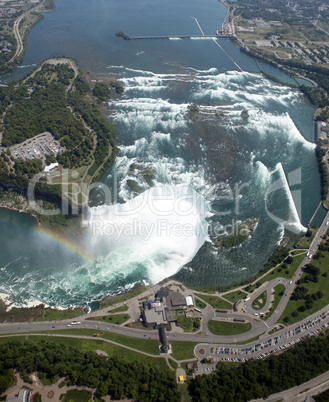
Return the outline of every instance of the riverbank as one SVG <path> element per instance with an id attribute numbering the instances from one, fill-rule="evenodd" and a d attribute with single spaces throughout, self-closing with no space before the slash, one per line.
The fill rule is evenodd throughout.
<path id="1" fill-rule="evenodd" d="M 2 36 L 11 46 L 10 52 L 4 55 L 0 54 L 0 75 L 6 74 L 16 69 L 20 62 L 21 62 L 26 49 L 26 38 L 29 32 L 37 23 L 43 19 L 45 13 L 55 11 L 56 7 L 54 0 L 42 0 L 36 6 L 34 2 L 27 2 L 23 5 L 17 1 L 10 2 L 12 7 L 16 6 L 18 11 L 14 14 L 16 19 L 12 21 L 12 13 L 2 14 Z"/>

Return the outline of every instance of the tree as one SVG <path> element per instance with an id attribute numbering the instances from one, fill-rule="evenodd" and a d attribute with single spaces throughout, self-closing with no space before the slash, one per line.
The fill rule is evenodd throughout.
<path id="1" fill-rule="evenodd" d="M 285 260 L 285 263 L 290 264 L 293 262 L 293 257 L 289 255 Z"/>
<path id="2" fill-rule="evenodd" d="M 93 92 L 94 96 L 96 97 L 101 101 L 106 101 L 110 98 L 111 94 L 111 90 L 110 89 L 106 84 L 101 82 L 97 82 L 94 87 Z"/>

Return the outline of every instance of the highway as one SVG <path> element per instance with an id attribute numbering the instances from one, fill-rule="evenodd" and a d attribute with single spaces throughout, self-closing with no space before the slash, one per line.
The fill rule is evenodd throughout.
<path id="1" fill-rule="evenodd" d="M 265 401 L 272 402 L 277 402 L 281 401 L 290 402 L 305 402 L 307 395 L 316 395 L 323 392 L 329 388 L 329 371 L 328 371 L 300 385 L 281 392 L 272 395 L 268 397 Z M 257 402 L 264 401 L 264 399 L 256 399 L 249 402 Z"/>

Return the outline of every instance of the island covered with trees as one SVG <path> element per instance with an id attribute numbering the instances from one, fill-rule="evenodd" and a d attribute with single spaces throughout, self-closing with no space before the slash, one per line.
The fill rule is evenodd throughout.
<path id="1" fill-rule="evenodd" d="M 112 80 L 108 83 L 96 83 L 92 91 L 90 85 L 79 69 L 75 61 L 67 58 L 60 58 L 43 61 L 24 79 L 10 82 L 9 87 L 0 87 L 0 120 L 2 124 L 0 158 L 0 182 L 4 190 L 15 188 L 19 193 L 24 195 L 31 180 L 36 174 L 40 175 L 36 183 L 36 194 L 52 203 L 61 204 L 63 196 L 68 204 L 79 208 L 87 203 L 88 197 L 88 187 L 94 182 L 98 181 L 100 177 L 113 162 L 117 154 L 116 135 L 115 129 L 104 116 L 98 103 L 108 99 L 113 91 L 118 94 L 122 93 L 122 85 Z M 58 168 L 44 172 L 46 166 Z M 66 187 L 66 192 L 62 187 L 64 183 Z"/>

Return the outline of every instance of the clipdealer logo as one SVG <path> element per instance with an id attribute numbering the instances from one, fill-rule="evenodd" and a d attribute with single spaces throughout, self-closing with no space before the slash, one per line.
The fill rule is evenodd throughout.
<path id="1" fill-rule="evenodd" d="M 302 182 L 301 168 L 295 169 L 286 176 L 282 167 L 281 177 L 269 185 L 264 194 L 264 201 L 266 213 L 273 221 L 287 229 L 298 234 L 300 233 L 300 226 L 294 225 L 301 215 L 301 190 L 300 186 Z M 82 226 L 87 228 L 90 224 L 90 210 L 88 206 L 90 191 L 95 188 L 103 193 L 105 208 L 98 213 L 105 214 L 107 210 L 117 203 L 118 183 L 114 180 L 113 196 L 108 186 L 103 183 L 94 183 L 88 187 L 86 183 L 81 184 L 79 189 L 85 196 L 84 204 L 77 204 L 71 199 L 70 209 L 64 198 L 70 199 L 69 195 L 72 189 L 62 178 L 62 203 L 61 208 L 51 209 L 42 208 L 36 201 L 35 193 L 37 183 L 45 174 L 39 173 L 30 180 L 27 193 L 30 206 L 39 214 L 50 216 L 69 213 L 77 215 L 82 211 Z M 126 211 L 126 215 L 135 215 L 146 207 L 161 220 L 161 224 L 156 228 L 146 227 L 143 222 L 127 222 L 123 228 L 107 225 L 104 234 L 117 237 L 122 233 L 130 231 L 134 228 L 144 233 L 147 240 L 151 230 L 158 230 L 160 226 L 163 234 L 165 223 L 163 217 L 175 213 L 179 216 L 185 216 L 196 211 L 192 209 L 199 202 L 198 197 L 192 197 L 188 193 L 181 195 L 175 201 L 175 190 L 164 197 L 173 201 L 171 206 L 172 210 L 160 211 L 154 201 L 164 196 L 156 191 L 161 187 L 152 187 L 148 197 L 143 198 L 141 203 L 137 203 L 132 209 Z M 223 195 L 218 195 L 212 202 L 210 214 L 218 217 L 231 216 L 235 217 L 230 224 L 224 227 L 219 222 L 208 224 L 209 234 L 216 237 L 229 233 L 235 234 L 240 215 L 241 199 L 250 186 L 250 182 L 239 183 L 231 187 L 228 183 L 217 183 L 223 191 Z M 289 215 L 287 219 L 277 216 L 270 208 L 270 196 L 279 191 L 285 191 L 292 207 L 289 211 Z M 191 226 L 183 228 L 178 225 L 167 228 L 168 235 L 179 232 L 183 236 L 191 233 Z M 95 231 L 95 235 L 100 234 L 100 230 L 102 219 L 97 220 L 98 210 L 92 211 L 96 215 L 93 223 Z M 186 211 L 179 208 L 184 197 L 189 197 L 191 208 Z M 227 206 L 221 209 L 221 202 Z M 65 169 L 62 177 L 69 172 Z M 200 225 L 200 230 L 204 231 L 204 226 Z M 76 172 L 70 172 L 72 178 Z"/>

